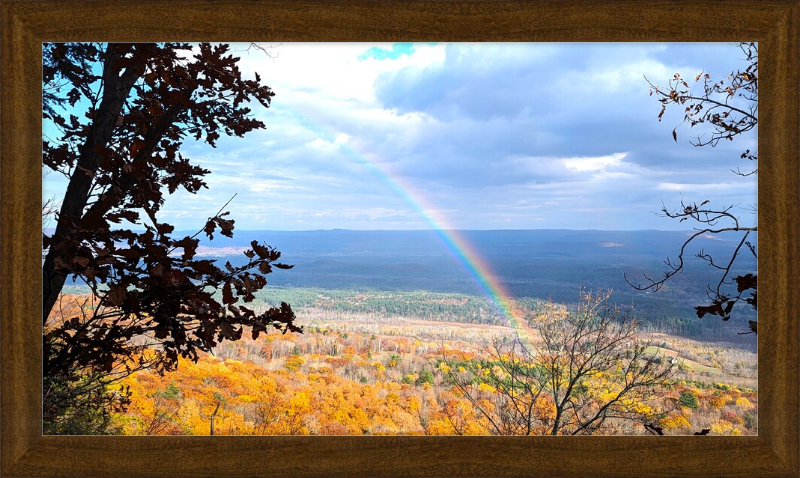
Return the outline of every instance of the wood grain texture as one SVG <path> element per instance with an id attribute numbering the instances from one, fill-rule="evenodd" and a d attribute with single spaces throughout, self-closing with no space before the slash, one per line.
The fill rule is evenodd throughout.
<path id="1" fill-rule="evenodd" d="M 652 476 L 759 477 L 800 476 L 800 407 L 798 330 L 800 249 L 800 87 L 799 48 L 800 0 L 730 1 L 499 2 L 452 1 L 358 2 L 162 0 L 141 1 L 0 1 L 0 319 L 0 473 L 4 476 L 497 476 L 543 476 L 634 477 Z M 614 41 L 756 41 L 760 42 L 761 120 L 759 135 L 760 271 L 761 275 L 759 437 L 120 437 L 41 437 L 41 265 L 39 228 L 41 139 L 41 41 L 113 41 Z"/>

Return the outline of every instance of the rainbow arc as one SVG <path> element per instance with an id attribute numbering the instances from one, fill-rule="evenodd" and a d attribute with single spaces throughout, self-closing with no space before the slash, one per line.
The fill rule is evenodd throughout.
<path id="1" fill-rule="evenodd" d="M 392 171 L 370 153 L 358 151 L 350 141 L 335 141 L 341 150 L 368 170 L 373 175 L 407 203 L 431 228 L 451 255 L 455 258 L 483 292 L 488 296 L 500 312 L 523 339 L 524 327 L 521 322 L 523 314 L 515 304 L 511 294 L 493 271 L 491 267 L 460 230 L 456 229 L 448 220 L 427 198 L 425 194 L 400 175 Z M 325 129 L 304 119 L 303 123 L 305 127 L 317 126 L 315 133 L 339 139 L 339 134 L 326 134 L 320 131 Z"/>

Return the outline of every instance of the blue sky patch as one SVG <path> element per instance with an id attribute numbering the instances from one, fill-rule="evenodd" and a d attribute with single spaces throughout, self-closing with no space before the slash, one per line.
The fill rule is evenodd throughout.
<path id="1" fill-rule="evenodd" d="M 377 60 L 396 59 L 403 55 L 409 55 L 415 51 L 412 43 L 394 43 L 391 49 L 387 49 L 378 47 L 374 47 L 370 48 L 357 57 L 359 60 L 363 60 L 373 58 Z"/>

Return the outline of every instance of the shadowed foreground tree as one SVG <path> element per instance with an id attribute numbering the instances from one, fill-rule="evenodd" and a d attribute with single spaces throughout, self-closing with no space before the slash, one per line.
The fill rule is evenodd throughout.
<path id="1" fill-rule="evenodd" d="M 698 238 L 721 234 L 736 235 L 738 243 L 729 257 L 715 258 L 701 250 L 695 255 L 718 272 L 718 282 L 705 286 L 710 305 L 699 305 L 695 307 L 698 317 L 702 318 L 708 314 L 720 316 L 724 321 L 729 320 L 736 304 L 743 302 L 757 311 L 757 275 L 755 271 L 745 273 L 736 268 L 742 254 L 749 254 L 757 259 L 757 244 L 754 240 L 757 233 L 757 205 L 751 205 L 752 221 L 743 221 L 735 205 L 715 207 L 708 201 L 682 203 L 679 208 L 672 210 L 662 205 L 662 216 L 681 221 L 689 221 L 697 225 L 694 233 L 681 245 L 677 260 L 666 259 L 668 269 L 659 280 L 645 274 L 642 283 L 627 282 L 638 290 L 658 291 L 672 277 L 684 270 L 686 250 Z M 707 129 L 689 142 L 698 147 L 706 146 L 715 147 L 721 141 L 731 141 L 736 137 L 757 129 L 758 117 L 758 45 L 754 43 L 741 43 L 737 45 L 741 51 L 747 66 L 742 70 L 733 71 L 727 77 L 717 80 L 712 79 L 710 74 L 701 71 L 696 77 L 692 86 L 677 72 L 664 88 L 648 81 L 651 96 L 655 93 L 662 107 L 658 117 L 659 123 L 668 105 L 684 106 L 684 121 L 680 123 Z M 757 175 L 757 152 L 747 149 L 741 153 L 740 158 L 752 162 L 752 167 L 743 171 L 738 167 L 731 173 L 744 177 Z M 752 333 L 757 333 L 757 321 L 749 321 Z M 673 139 L 677 142 L 677 127 L 672 131 Z M 696 91 L 699 83 L 702 91 Z"/>
<path id="2" fill-rule="evenodd" d="M 291 268 L 278 262 L 280 253 L 268 245 L 252 241 L 244 266 L 218 265 L 214 261 L 195 258 L 201 233 L 212 239 L 215 232 L 232 238 L 234 223 L 221 208 L 194 236 L 172 237 L 173 226 L 157 218 L 165 197 L 181 188 L 194 194 L 207 185 L 202 178 L 210 172 L 193 164 L 178 151 L 187 136 L 215 147 L 220 134 L 240 136 L 266 125 L 252 117 L 248 104 L 255 102 L 267 108 L 274 94 L 256 75 L 254 80 L 243 79 L 228 45 L 167 43 L 159 44 L 44 44 L 43 49 L 43 118 L 57 129 L 59 138 L 43 137 L 43 165 L 69 179 L 52 235 L 43 234 L 43 276 L 44 402 L 46 433 L 80 433 L 80 410 L 103 412 L 126 403 L 126 391 L 108 393 L 108 384 L 137 370 L 148 368 L 162 373 L 176 368 L 179 356 L 197 361 L 199 351 L 209 352 L 219 341 L 239 339 L 246 327 L 254 338 L 270 329 L 301 331 L 288 304 L 258 312 L 241 304 L 254 300 L 254 293 L 265 287 L 272 267 Z M 93 297 L 80 304 L 65 304 L 61 291 L 68 276 L 88 285 Z M 101 432 L 102 417 L 98 427 L 87 426 L 83 433 Z"/>
<path id="3" fill-rule="evenodd" d="M 449 363 L 449 378 L 489 423 L 490 432 L 499 435 L 588 435 L 602 433 L 632 432 L 634 427 L 653 419 L 658 414 L 647 402 L 654 398 L 651 391 L 672 376 L 674 370 L 671 364 L 645 352 L 649 344 L 636 340 L 637 321 L 630 310 L 608 304 L 610 292 L 597 294 L 583 292 L 575 310 L 565 311 L 551 306 L 542 318 L 534 319 L 532 325 L 538 336 L 535 349 L 518 339 L 506 346 L 496 341 L 489 351 L 489 358 L 466 368 L 462 363 Z"/>

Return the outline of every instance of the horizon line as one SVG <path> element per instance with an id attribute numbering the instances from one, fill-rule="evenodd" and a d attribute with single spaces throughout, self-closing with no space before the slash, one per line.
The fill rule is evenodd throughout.
<path id="1" fill-rule="evenodd" d="M 459 228 L 445 229 L 431 228 L 399 229 L 360 229 L 338 228 L 317 228 L 315 229 L 234 229 L 234 235 L 238 232 L 336 232 L 340 231 L 349 232 L 416 232 L 439 231 L 491 232 L 541 231 L 561 231 L 584 232 L 696 232 L 696 229 L 656 229 L 652 228 L 638 229 L 594 229 L 550 228 L 526 228 L 488 229 L 475 229 Z M 182 233 L 190 231 L 197 231 L 194 229 L 176 229 L 173 233 Z"/>

